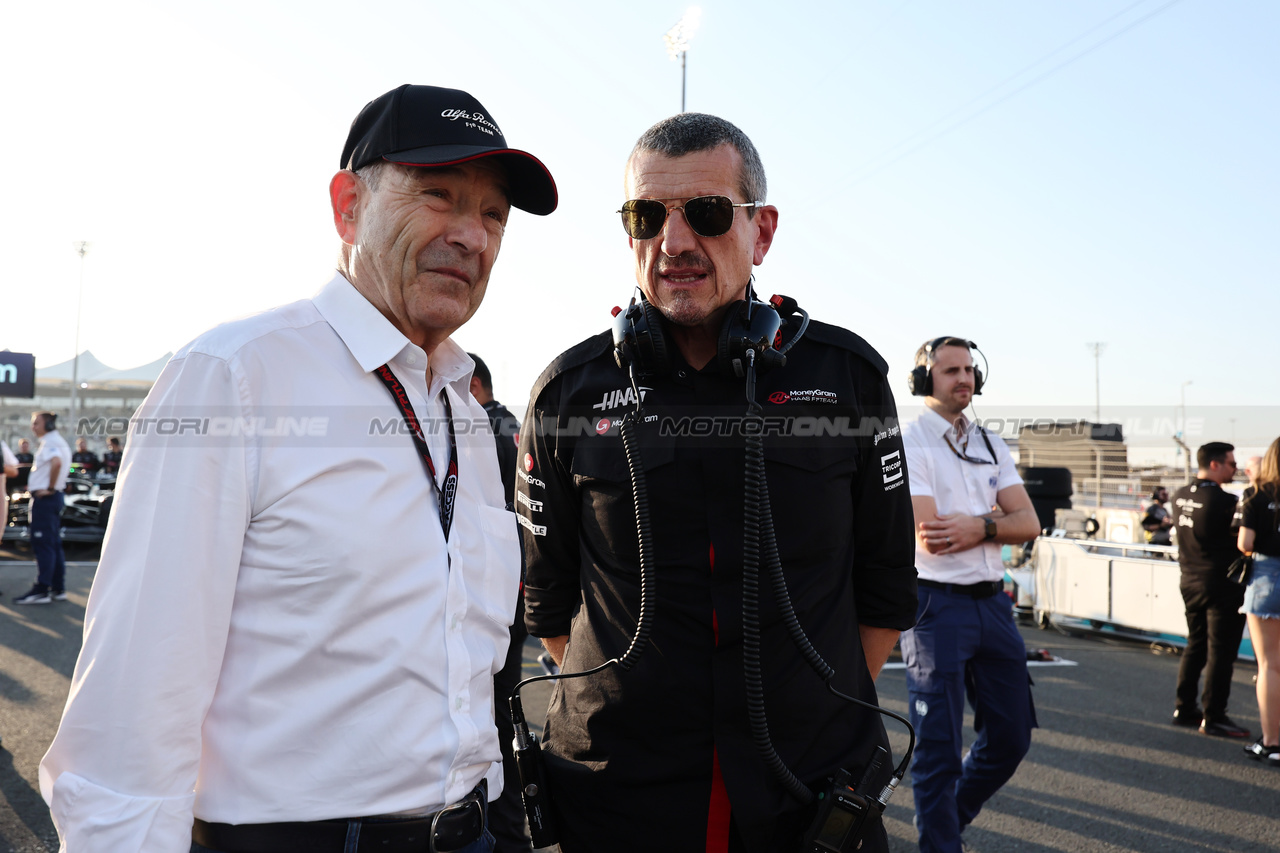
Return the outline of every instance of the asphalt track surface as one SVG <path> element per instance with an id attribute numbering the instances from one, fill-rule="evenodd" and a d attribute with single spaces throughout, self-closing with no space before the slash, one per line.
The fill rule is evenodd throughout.
<path id="1" fill-rule="evenodd" d="M 1033 668 L 1038 723 L 1030 753 L 1010 782 L 989 803 L 964 836 L 975 853 L 1088 853 L 1192 851 L 1280 851 L 1280 771 L 1244 759 L 1240 743 L 1210 738 L 1169 725 L 1178 657 L 1127 641 L 1022 628 L 1029 648 L 1043 648 L 1078 665 Z M 69 552 L 68 601 L 44 606 L 15 606 L 10 602 L 28 588 L 34 573 L 28 555 L 0 554 L 0 795 L 0 850 L 40 853 L 57 849 L 56 834 L 38 790 L 37 766 L 56 729 L 80 643 L 85 603 L 94 570 L 93 552 Z M 910 774 L 889 804 L 885 817 L 892 853 L 916 852 Z M 1253 663 L 1237 663 L 1231 716 L 1256 732 L 1258 721 L 1252 685 Z M 907 713 L 904 672 L 890 668 L 878 679 L 882 702 L 890 710 Z M 544 705 L 550 688 L 543 682 L 525 692 L 525 710 L 532 719 Z M 526 651 L 526 670 L 540 673 L 532 640 Z M 896 761 L 907 743 L 889 723 Z M 967 737 L 971 737 L 972 716 L 966 716 Z"/>

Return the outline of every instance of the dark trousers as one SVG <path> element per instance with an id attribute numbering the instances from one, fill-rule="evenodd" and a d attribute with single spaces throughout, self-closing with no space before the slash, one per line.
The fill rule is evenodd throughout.
<path id="1" fill-rule="evenodd" d="M 917 744 L 911 767 L 921 853 L 960 853 L 960 832 L 974 819 L 985 802 L 1012 776 L 1028 750 L 1036 723 L 1026 662 L 1026 647 L 1013 621 L 1011 600 L 1003 594 L 981 598 L 920 586 L 916 627 L 901 635 L 901 648 L 906 666 L 910 719 L 917 732 Z M 967 756 L 961 761 L 964 705 L 966 697 L 975 710 L 974 727 L 978 737 Z"/>
<path id="2" fill-rule="evenodd" d="M 38 568 L 37 585 L 60 592 L 65 589 L 65 559 L 60 532 L 60 516 L 65 503 L 63 493 L 56 491 L 43 497 L 32 499 L 30 511 L 30 526 L 33 546 Z"/>
<path id="3" fill-rule="evenodd" d="M 523 678 L 523 648 L 528 634 L 525 626 L 523 596 L 518 599 L 515 620 L 510 630 L 510 644 L 504 666 L 494 678 L 495 692 L 495 718 L 503 762 L 504 788 L 499 798 L 491 802 L 488 815 L 489 827 L 495 839 L 495 853 L 514 853 L 533 850 L 527 833 L 518 773 L 513 755 L 514 730 L 511 718 L 509 698 L 514 688 Z"/>
<path id="4" fill-rule="evenodd" d="M 364 853 L 375 849 L 367 843 L 363 848 L 360 843 L 360 821 L 354 821 L 348 833 L 346 842 L 340 853 Z M 492 836 L 486 828 L 483 836 L 480 840 L 461 849 L 456 853 L 491 853 L 494 849 Z M 223 851 L 201 845 L 193 841 L 189 853 L 237 853 L 237 851 Z M 332 851 L 309 851 L 309 853 L 339 853 L 336 849 Z"/>
<path id="5" fill-rule="evenodd" d="M 1246 616 L 1237 612 L 1243 602 L 1243 590 L 1219 578 L 1195 578 L 1184 575 L 1181 590 L 1185 602 L 1188 631 L 1187 644 L 1180 662 L 1177 685 L 1176 710 L 1189 712 L 1197 707 L 1197 696 L 1201 672 L 1207 668 L 1201 701 L 1205 720 L 1216 723 L 1226 717 L 1234 665 L 1242 638 Z"/>
<path id="6" fill-rule="evenodd" d="M 485 838 L 462 849 L 457 853 L 491 853 L 494 849 L 491 837 L 487 832 Z M 193 842 L 190 848 L 190 853 L 237 853 L 234 851 L 218 851 Z M 341 853 L 361 853 L 369 848 L 360 848 L 357 834 L 355 842 L 350 842 Z"/>

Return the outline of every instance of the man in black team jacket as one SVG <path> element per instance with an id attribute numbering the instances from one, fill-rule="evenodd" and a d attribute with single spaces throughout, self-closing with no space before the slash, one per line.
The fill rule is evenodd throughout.
<path id="1" fill-rule="evenodd" d="M 1250 732 L 1231 721 L 1226 714 L 1234 664 L 1247 617 L 1238 612 L 1243 602 L 1243 588 L 1226 580 L 1226 569 L 1239 554 L 1232 525 L 1237 499 L 1220 487 L 1233 479 L 1236 469 L 1232 444 L 1214 442 L 1202 446 L 1197 450 L 1198 479 L 1176 491 L 1173 500 L 1181 576 L 1181 590 L 1186 606 L 1188 638 L 1179 668 L 1173 724 L 1199 727 L 1202 733 L 1220 737 L 1247 738 Z M 1207 663 L 1202 712 L 1196 703 L 1200 676 Z"/>
<path id="2" fill-rule="evenodd" d="M 764 260 L 777 224 L 777 209 L 765 204 L 764 171 L 752 143 L 736 126 L 712 116 L 686 113 L 658 123 L 639 140 L 627 164 L 624 218 L 654 343 L 637 362 L 637 389 L 616 362 L 609 332 L 592 337 L 558 357 L 537 381 L 521 432 L 516 507 L 525 530 L 527 623 L 567 673 L 589 669 L 625 652 L 637 627 L 640 577 L 636 512 L 621 435 L 622 418 L 643 398 L 643 415 L 634 429 L 647 487 L 652 545 L 652 634 L 634 666 L 556 683 L 543 740 L 551 797 L 563 851 L 795 851 L 816 809 L 787 791 L 762 756 L 749 724 L 743 670 L 743 611 L 746 387 L 723 346 L 748 294 L 751 268 Z M 845 329 L 814 322 L 786 354 L 786 364 L 759 374 L 753 397 L 763 409 L 765 470 L 778 554 L 796 616 L 815 649 L 835 671 L 831 687 L 867 702 L 877 702 L 873 680 L 902 630 L 912 626 L 916 607 L 912 511 L 894 402 L 886 380 L 886 364 L 864 340 Z M 857 778 L 887 736 L 879 714 L 836 697 L 799 653 L 781 620 L 778 597 L 762 564 L 758 600 L 763 698 L 772 747 L 794 777 L 816 790 L 843 767 Z M 887 850 L 884 828 L 874 820 L 862 851 Z M 793 315 L 779 333 L 782 347 L 796 338 L 800 321 Z M 887 781 L 890 763 L 885 759 L 875 783 Z"/>

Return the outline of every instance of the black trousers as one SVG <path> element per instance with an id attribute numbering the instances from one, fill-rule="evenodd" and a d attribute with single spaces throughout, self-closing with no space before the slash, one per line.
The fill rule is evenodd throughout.
<path id="1" fill-rule="evenodd" d="M 1188 638 L 1179 668 L 1176 701 L 1176 709 L 1189 711 L 1197 707 L 1197 696 L 1201 672 L 1207 670 L 1201 702 L 1205 719 L 1210 722 L 1221 721 L 1226 715 L 1234 665 L 1246 622 L 1246 616 L 1238 612 L 1243 600 L 1243 589 L 1222 579 L 1184 576 L 1180 587 L 1186 607 Z"/>

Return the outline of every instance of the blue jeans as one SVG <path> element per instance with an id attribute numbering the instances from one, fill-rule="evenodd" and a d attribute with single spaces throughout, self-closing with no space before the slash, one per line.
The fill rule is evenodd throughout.
<path id="1" fill-rule="evenodd" d="M 921 853 L 960 853 L 960 833 L 976 816 L 984 803 L 1012 776 L 1031 745 L 1031 729 L 1036 726 L 1024 643 L 1013 621 L 1011 600 L 1003 594 L 977 599 L 964 594 L 920 586 L 916 627 L 901 634 L 901 647 L 906 667 L 910 719 L 918 738 L 911 768 Z M 961 760 L 964 704 L 966 695 L 975 712 L 974 726 L 978 736 L 967 757 Z"/>
<path id="2" fill-rule="evenodd" d="M 481 839 L 472 844 L 460 849 L 457 853 L 492 853 L 495 841 L 488 829 L 486 818 L 486 825 Z M 359 853 L 359 830 L 360 824 L 357 822 L 352 824 L 342 853 Z M 225 852 L 209 848 L 193 842 L 190 849 L 190 853 L 223 853 Z M 234 853 L 234 851 L 227 851 L 226 853 Z"/>
<path id="3" fill-rule="evenodd" d="M 33 548 L 38 566 L 37 584 L 55 591 L 65 590 L 65 559 L 60 532 L 60 516 L 64 506 L 63 492 L 55 491 L 47 496 L 32 499 L 30 510 L 30 528 Z"/>

